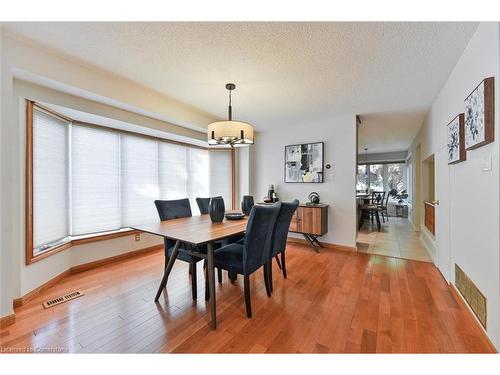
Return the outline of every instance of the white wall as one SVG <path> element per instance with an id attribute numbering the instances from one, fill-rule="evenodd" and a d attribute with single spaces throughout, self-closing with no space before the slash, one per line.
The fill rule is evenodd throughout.
<path id="1" fill-rule="evenodd" d="M 206 135 L 196 130 L 217 119 L 125 79 L 56 54 L 2 33 L 1 66 L 2 115 L 1 138 L 1 239 L 0 316 L 12 314 L 12 300 L 21 296 L 66 270 L 70 267 L 161 243 L 161 238 L 143 234 L 137 243 L 133 236 L 76 246 L 28 266 L 25 265 L 24 253 L 25 235 L 24 225 L 25 195 L 25 97 L 113 118 L 167 131 L 182 136 L 200 139 Z M 191 129 L 185 129 L 185 125 L 191 125 Z M 19 78 L 32 82 L 27 84 Z"/>
<path id="2" fill-rule="evenodd" d="M 323 203 L 329 204 L 328 233 L 320 239 L 324 242 L 354 247 L 356 243 L 356 214 L 355 191 L 356 157 L 356 124 L 355 115 L 341 115 L 321 121 L 291 125 L 284 128 L 276 128 L 257 133 L 253 153 L 252 184 L 252 191 L 256 201 L 261 201 L 267 194 L 269 184 L 273 184 L 281 201 L 289 201 L 296 198 L 305 203 L 310 192 L 314 191 L 318 192 Z M 299 183 L 284 183 L 284 145 L 324 141 L 325 145 L 325 155 L 324 162 L 332 164 L 331 173 L 325 168 L 325 182 L 317 184 Z"/>
<path id="3" fill-rule="evenodd" d="M 467 161 L 449 167 L 450 173 L 450 238 L 452 273 L 452 282 L 454 282 L 454 263 L 458 264 L 476 284 L 487 298 L 488 310 L 487 334 L 495 345 L 500 348 L 500 221 L 500 202 L 499 143 L 500 132 L 499 121 L 499 88 L 500 84 L 499 77 L 500 62 L 499 55 L 499 23 L 481 23 L 433 104 L 420 132 L 412 146 L 413 151 L 420 142 L 423 161 L 446 145 L 446 125 L 459 113 L 464 111 L 463 101 L 474 88 L 485 78 L 491 76 L 495 76 L 495 142 L 467 152 Z M 483 161 L 491 156 L 493 169 L 487 173 L 482 171 Z M 428 183 L 422 174 L 421 189 Z"/>

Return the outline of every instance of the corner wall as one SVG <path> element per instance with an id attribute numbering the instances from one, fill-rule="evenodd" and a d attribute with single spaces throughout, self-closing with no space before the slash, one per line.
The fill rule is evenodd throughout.
<path id="1" fill-rule="evenodd" d="M 256 201 L 261 201 L 267 194 L 269 184 L 273 184 L 281 201 L 290 201 L 296 198 L 306 203 L 309 193 L 314 191 L 319 193 L 322 203 L 329 204 L 328 233 L 319 239 L 324 242 L 352 247 L 356 247 L 356 211 L 355 192 L 356 170 L 356 120 L 354 115 L 348 115 L 336 116 L 325 120 L 298 124 L 277 128 L 270 127 L 264 131 L 257 133 L 253 152 L 252 185 L 252 192 Z M 324 164 L 330 163 L 332 167 L 331 172 L 325 169 L 325 183 L 284 183 L 284 149 L 286 145 L 321 141 L 325 143 Z"/>
<path id="2" fill-rule="evenodd" d="M 416 152 L 416 148 L 420 143 L 423 161 L 447 145 L 446 126 L 458 113 L 464 113 L 464 100 L 468 95 L 483 79 L 491 76 L 495 76 L 495 142 L 471 151 L 467 151 L 466 161 L 450 166 L 449 216 L 451 263 L 452 269 L 450 282 L 454 283 L 454 263 L 458 264 L 474 282 L 487 298 L 487 312 L 488 320 L 486 332 L 493 344 L 500 349 L 500 207 L 500 183 L 499 152 L 500 128 L 499 124 L 500 104 L 500 61 L 499 54 L 500 48 L 499 23 L 481 23 L 460 58 L 438 96 L 432 105 L 421 130 L 412 144 L 411 153 Z M 484 163 L 490 156 L 492 160 L 492 171 L 482 171 Z M 425 191 L 426 178 L 422 174 L 420 189 Z"/>

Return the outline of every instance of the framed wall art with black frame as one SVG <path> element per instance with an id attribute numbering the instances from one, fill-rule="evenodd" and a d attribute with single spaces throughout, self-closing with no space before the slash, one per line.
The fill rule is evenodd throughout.
<path id="1" fill-rule="evenodd" d="M 314 143 L 305 143 L 285 146 L 284 183 L 320 183 L 324 182 L 324 171 L 323 167 L 324 163 L 324 142 L 318 142 Z"/>

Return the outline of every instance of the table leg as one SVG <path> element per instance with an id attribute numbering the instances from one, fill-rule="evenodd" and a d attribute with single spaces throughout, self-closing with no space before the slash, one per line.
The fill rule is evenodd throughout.
<path id="1" fill-rule="evenodd" d="M 209 286 L 209 292 L 211 315 L 211 328 L 215 330 L 217 328 L 216 309 L 216 299 L 215 280 L 214 257 L 213 243 L 209 242 L 207 245 L 207 266 Z"/>
<path id="2" fill-rule="evenodd" d="M 178 250 L 181 244 L 181 242 L 180 241 L 176 241 L 171 257 L 170 257 L 158 290 L 154 302 L 158 302 L 160 296 L 167 283 L 169 275 L 171 271 L 178 254 Z"/>

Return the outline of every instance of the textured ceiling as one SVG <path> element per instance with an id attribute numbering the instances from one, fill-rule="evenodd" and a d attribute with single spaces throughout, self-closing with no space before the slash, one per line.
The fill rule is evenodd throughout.
<path id="1" fill-rule="evenodd" d="M 358 153 L 362 153 L 364 148 L 368 147 L 368 153 L 403 151 L 408 150 L 411 143 L 422 123 L 422 118 L 425 117 L 426 111 L 422 110 L 405 110 L 407 111 L 370 114 L 361 116 L 362 123 L 358 128 Z"/>
<path id="2" fill-rule="evenodd" d="M 259 131 L 274 126 L 285 127 L 292 124 L 307 124 L 312 121 L 341 113 L 369 114 L 407 111 L 411 117 L 404 127 L 418 126 L 477 27 L 477 23 L 363 23 L 307 22 L 279 23 L 259 22 L 241 23 L 177 22 L 141 23 L 84 22 L 80 23 L 11 23 L 4 25 L 7 29 L 88 63 L 116 73 L 222 118 L 226 116 L 227 96 L 223 85 L 228 81 L 238 84 L 233 99 L 235 119 L 252 122 Z M 388 125 L 379 116 L 377 120 L 381 127 Z M 399 126 L 392 123 L 390 134 Z M 382 128 L 377 134 L 385 134 Z"/>

